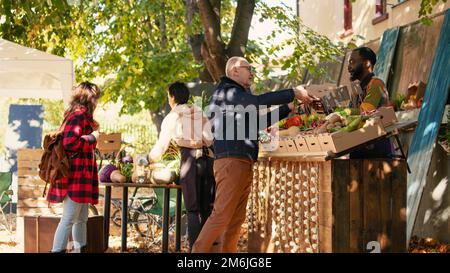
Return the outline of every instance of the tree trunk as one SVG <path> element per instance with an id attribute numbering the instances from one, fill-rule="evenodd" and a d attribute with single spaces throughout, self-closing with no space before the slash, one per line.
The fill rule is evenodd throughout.
<path id="1" fill-rule="evenodd" d="M 227 59 L 232 56 L 244 56 L 248 40 L 248 36 L 255 5 L 255 0 L 238 0 L 231 38 L 228 47 L 226 47 L 221 37 L 220 16 L 220 0 L 197 0 L 197 3 L 201 20 L 205 31 L 205 41 L 202 43 L 201 52 L 205 65 L 213 79 L 213 80 L 217 82 L 221 76 L 225 75 L 225 67 Z"/>
<path id="2" fill-rule="evenodd" d="M 159 22 L 161 34 L 161 45 L 164 50 L 167 48 L 167 38 L 166 25 L 165 12 L 164 14 L 165 8 L 165 4 L 163 1 L 161 4 L 162 12 L 160 15 L 160 22 Z"/>
<path id="3" fill-rule="evenodd" d="M 244 56 L 248 40 L 249 31 L 255 6 L 255 0 L 247 0 L 243 1 L 238 1 L 231 37 L 229 44 L 227 48 L 227 53 L 228 57 L 237 56 Z"/>
<path id="4" fill-rule="evenodd" d="M 163 120 L 166 115 L 170 110 L 170 107 L 167 101 L 155 112 L 156 111 L 150 111 L 150 114 L 153 122 L 156 127 L 158 138 L 161 130 L 161 125 Z M 161 46 L 162 50 L 166 50 L 167 46 L 167 42 L 166 21 L 165 14 L 166 13 L 162 12 L 159 17 L 159 21 L 158 24 L 160 29 L 161 41 Z M 165 4 L 163 1 L 161 4 L 162 11 L 166 10 L 165 9 Z"/>
<path id="5" fill-rule="evenodd" d="M 193 52 L 194 59 L 199 62 L 203 61 L 203 58 L 201 54 L 201 48 L 204 41 L 204 34 L 194 34 L 187 36 L 187 40 L 191 47 Z M 195 0 L 186 0 L 186 22 L 188 27 L 190 26 L 196 13 L 200 12 L 199 11 L 198 7 Z M 213 80 L 206 66 L 199 74 L 200 80 L 204 82 L 212 82 Z"/>
<path id="6" fill-rule="evenodd" d="M 216 0 L 198 0 L 197 3 L 199 10 L 201 20 L 205 30 L 205 41 L 202 45 L 201 52 L 205 65 L 213 79 L 216 83 L 225 73 L 226 56 L 225 55 L 225 45 L 221 37 L 220 16 L 220 1 Z"/>

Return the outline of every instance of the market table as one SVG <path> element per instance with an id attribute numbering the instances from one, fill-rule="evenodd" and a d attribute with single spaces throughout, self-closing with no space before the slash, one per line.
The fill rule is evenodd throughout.
<path id="1" fill-rule="evenodd" d="M 400 132 L 413 128 L 418 122 L 398 122 L 385 128 L 386 134 L 381 137 L 362 143 L 337 154 L 329 152 L 281 153 L 273 154 L 261 152 L 254 167 L 252 191 L 249 198 L 249 206 L 247 217 L 249 225 L 249 252 L 367 252 L 372 249 L 384 252 L 406 252 L 406 184 L 407 170 L 406 157 L 398 136 Z M 342 156 L 354 150 L 384 138 L 393 138 L 398 144 L 401 154 L 400 158 L 390 159 L 343 159 Z"/>
<path id="2" fill-rule="evenodd" d="M 122 202 L 121 227 L 122 228 L 121 237 L 121 250 L 122 252 L 126 251 L 127 246 L 128 206 L 128 188 L 132 187 L 135 188 L 164 188 L 163 207 L 163 217 L 162 215 L 163 223 L 162 246 L 162 253 L 168 253 L 169 220 L 170 192 L 172 189 L 176 189 L 177 193 L 176 204 L 176 210 L 175 219 L 176 223 L 175 234 L 175 251 L 179 252 L 181 248 L 181 192 L 181 186 L 174 184 L 167 184 L 123 183 L 110 183 L 100 182 L 100 184 L 105 186 L 104 223 L 104 237 L 105 247 L 108 248 L 109 242 L 110 209 L 111 199 L 111 187 L 123 187 Z"/>

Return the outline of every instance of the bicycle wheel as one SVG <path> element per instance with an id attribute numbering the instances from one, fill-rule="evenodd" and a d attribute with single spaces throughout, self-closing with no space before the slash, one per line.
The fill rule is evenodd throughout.
<path id="1" fill-rule="evenodd" d="M 121 227 L 121 210 L 119 209 L 115 209 L 110 218 L 115 226 L 120 227 Z"/>
<path id="2" fill-rule="evenodd" d="M 135 229 L 141 237 L 145 237 L 151 241 L 152 241 L 162 233 L 162 222 L 157 216 L 152 214 L 146 213 L 146 211 L 150 210 L 154 206 L 155 202 L 154 200 L 149 200 L 144 202 L 139 209 L 134 211 L 132 218 L 133 224 Z"/>
<path id="3" fill-rule="evenodd" d="M 91 216 L 95 216 L 99 215 L 99 213 L 95 205 L 89 204 L 89 214 L 87 215 Z"/>

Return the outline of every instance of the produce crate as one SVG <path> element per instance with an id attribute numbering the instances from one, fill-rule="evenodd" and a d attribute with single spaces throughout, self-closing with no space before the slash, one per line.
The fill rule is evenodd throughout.
<path id="1" fill-rule="evenodd" d="M 382 107 L 378 109 L 378 110 L 380 114 L 380 118 L 382 123 L 384 127 L 387 127 L 397 122 L 398 122 L 394 109 L 391 107 Z"/>
<path id="2" fill-rule="evenodd" d="M 387 134 L 382 124 L 378 118 L 372 118 L 368 120 L 367 119 L 365 127 L 359 129 L 351 132 L 345 132 L 341 131 L 329 134 L 330 133 L 321 134 L 320 133 L 318 137 L 320 145 L 323 151 L 330 151 L 336 153 L 343 151 L 358 145 L 377 138 Z"/>
<path id="3" fill-rule="evenodd" d="M 273 155 L 277 155 L 285 153 L 304 153 L 311 152 L 307 144 L 306 139 L 303 135 L 299 135 L 295 137 L 285 137 L 281 138 L 277 141 L 273 141 L 269 143 L 260 143 L 260 151 Z M 310 143 L 315 142 L 312 144 L 318 145 L 318 141 L 317 137 L 312 137 Z M 312 152 L 321 151 L 311 144 L 313 148 Z"/>
<path id="4" fill-rule="evenodd" d="M 309 152 L 309 149 L 305 139 L 303 136 L 300 135 L 294 138 L 293 139 L 293 140 L 296 146 L 297 150 L 297 152 L 301 153 L 304 152 Z"/>
<path id="5" fill-rule="evenodd" d="M 113 133 L 109 134 L 103 133 L 99 133 L 99 138 L 97 142 L 97 148 L 100 152 L 102 155 L 107 154 L 116 153 L 120 151 L 121 147 L 121 133 Z"/>
<path id="6" fill-rule="evenodd" d="M 307 145 L 309 152 L 319 152 L 323 151 L 323 148 L 321 146 L 318 136 L 314 135 L 306 135 L 303 137 Z"/>
<path id="7" fill-rule="evenodd" d="M 295 143 L 293 139 L 294 138 L 287 137 L 289 138 L 284 138 L 279 140 L 279 149 L 276 150 L 279 152 L 285 152 L 287 153 L 296 152 L 298 151 Z"/>

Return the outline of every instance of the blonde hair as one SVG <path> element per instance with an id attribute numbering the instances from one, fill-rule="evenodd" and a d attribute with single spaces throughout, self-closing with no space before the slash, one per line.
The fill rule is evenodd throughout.
<path id="1" fill-rule="evenodd" d="M 248 62 L 245 58 L 238 56 L 234 56 L 229 59 L 226 64 L 226 70 L 225 70 L 227 78 L 228 77 L 230 77 L 230 73 L 232 68 L 234 68 L 237 62 L 243 61 Z"/>

